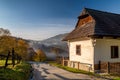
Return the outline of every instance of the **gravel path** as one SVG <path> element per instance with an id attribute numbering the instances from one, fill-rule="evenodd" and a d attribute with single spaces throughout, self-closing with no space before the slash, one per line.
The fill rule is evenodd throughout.
<path id="1" fill-rule="evenodd" d="M 106 79 L 95 78 L 97 77 L 90 76 L 83 74 L 81 74 L 69 72 L 65 70 L 52 66 L 48 65 L 50 64 L 42 63 L 35 62 L 31 64 L 34 69 L 33 74 L 34 74 L 33 79 L 34 80 L 71 80 L 69 79 L 74 80 L 104 80 Z"/>

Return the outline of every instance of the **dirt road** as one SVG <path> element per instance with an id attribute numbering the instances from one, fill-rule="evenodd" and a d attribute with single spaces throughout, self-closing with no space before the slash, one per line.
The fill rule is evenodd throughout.
<path id="1" fill-rule="evenodd" d="M 46 63 L 41 63 L 36 62 L 32 63 L 32 65 L 33 69 L 34 67 L 33 75 L 34 73 L 33 80 L 70 80 L 70 79 L 74 80 L 78 79 L 76 80 L 82 80 L 80 79 L 85 80 L 106 80 L 104 79 L 100 79 L 95 77 L 82 74 L 75 73 L 69 72 L 65 70 L 52 66 L 50 66 L 50 65 Z"/>

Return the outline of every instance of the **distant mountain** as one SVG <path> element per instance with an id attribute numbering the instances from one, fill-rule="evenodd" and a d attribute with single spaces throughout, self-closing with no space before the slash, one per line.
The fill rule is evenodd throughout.
<path id="1" fill-rule="evenodd" d="M 59 48 L 60 46 L 61 49 L 65 49 L 66 51 L 67 46 L 66 48 L 67 43 L 64 41 L 61 40 L 67 35 L 67 33 L 65 34 L 60 34 L 55 36 L 42 41 L 40 42 L 43 44 L 47 46 L 54 46 Z"/>
<path id="2" fill-rule="evenodd" d="M 36 50 L 40 48 L 41 49 L 44 51 L 49 59 L 55 59 L 56 56 L 61 56 L 68 57 L 68 51 L 67 42 L 61 40 L 67 35 L 67 33 L 65 34 L 60 34 L 50 38 L 40 41 L 38 41 L 28 40 L 29 45 L 32 47 L 34 47 L 32 48 Z"/>

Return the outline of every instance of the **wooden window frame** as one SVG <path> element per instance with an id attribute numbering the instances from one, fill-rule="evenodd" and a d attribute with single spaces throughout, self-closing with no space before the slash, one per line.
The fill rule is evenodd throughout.
<path id="1" fill-rule="evenodd" d="M 117 46 L 111 46 L 111 56 L 112 60 L 114 58 L 119 58 L 119 47 Z"/>
<path id="2" fill-rule="evenodd" d="M 76 55 L 81 55 L 81 45 L 76 45 Z"/>

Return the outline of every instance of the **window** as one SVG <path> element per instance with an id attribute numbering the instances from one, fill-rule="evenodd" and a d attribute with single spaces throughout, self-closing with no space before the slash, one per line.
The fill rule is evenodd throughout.
<path id="1" fill-rule="evenodd" d="M 119 55 L 117 54 L 119 53 L 118 50 L 118 46 L 111 46 L 111 58 L 118 58 Z"/>
<path id="2" fill-rule="evenodd" d="M 76 45 L 76 53 L 77 55 L 81 55 L 81 45 Z"/>

